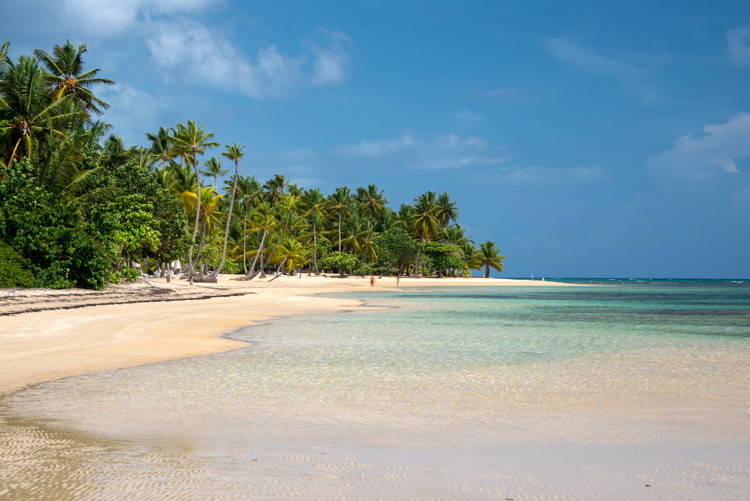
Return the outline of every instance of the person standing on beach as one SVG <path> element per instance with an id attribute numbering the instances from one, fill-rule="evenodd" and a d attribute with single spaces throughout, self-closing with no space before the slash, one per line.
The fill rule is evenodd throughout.
<path id="1" fill-rule="evenodd" d="M 400 276 L 397 275 L 396 278 L 396 285 L 398 288 L 400 281 Z"/>
<path id="2" fill-rule="evenodd" d="M 375 283 L 375 278 L 373 274 L 370 278 L 370 283 L 371 287 L 374 287 Z"/>

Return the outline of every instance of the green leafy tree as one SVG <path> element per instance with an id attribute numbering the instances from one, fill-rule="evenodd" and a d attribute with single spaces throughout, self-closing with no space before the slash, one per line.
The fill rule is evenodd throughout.
<path id="1" fill-rule="evenodd" d="M 413 262 L 417 252 L 417 245 L 405 229 L 398 227 L 393 227 L 378 235 L 376 239 L 377 253 L 379 260 L 379 266 L 391 270 L 395 270 L 400 275 Z"/>
<path id="2" fill-rule="evenodd" d="M 357 263 L 357 257 L 348 253 L 338 251 L 334 251 L 325 256 L 321 261 L 322 268 L 329 270 L 337 270 L 343 278 L 344 274 L 344 271 L 348 271 L 349 273 L 353 270 Z"/>

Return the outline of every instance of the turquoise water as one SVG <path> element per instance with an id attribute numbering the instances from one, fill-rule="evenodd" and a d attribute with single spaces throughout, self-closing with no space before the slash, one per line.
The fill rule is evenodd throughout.
<path id="1" fill-rule="evenodd" d="M 250 346 L 225 353 L 64 379 L 31 387 L 0 400 L 1 451 L 32 440 L 30 436 L 52 437 L 58 463 L 50 467 L 40 458 L 46 449 L 15 453 L 16 478 L 33 478 L 37 486 L 68 476 L 73 489 L 60 494 L 60 498 L 116 499 L 137 485 L 145 498 L 164 498 L 166 486 L 192 487 L 192 498 L 228 499 L 255 469 L 252 458 L 262 457 L 276 465 L 274 472 L 291 485 L 314 474 L 298 466 L 313 464 L 314 451 L 372 447 L 406 451 L 467 450 L 484 444 L 539 440 L 586 442 L 588 427 L 579 427 L 582 414 L 612 436 L 613 443 L 629 443 L 643 420 L 663 424 L 664 440 L 699 440 L 685 422 L 697 419 L 707 444 L 729 441 L 739 423 L 747 431 L 750 347 L 750 287 L 746 283 L 621 284 L 586 287 L 541 287 L 410 289 L 359 294 L 372 309 L 344 314 L 312 314 L 239 330 L 230 336 L 250 342 Z M 79 470 L 83 462 L 108 486 L 104 492 Z M 720 424 L 713 423 L 714 415 L 728 416 Z"/>

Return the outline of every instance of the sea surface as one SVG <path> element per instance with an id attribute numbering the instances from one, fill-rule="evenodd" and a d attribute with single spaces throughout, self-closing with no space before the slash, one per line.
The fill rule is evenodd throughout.
<path id="1" fill-rule="evenodd" d="M 355 312 L 294 317 L 239 330 L 228 335 L 249 342 L 247 347 L 224 353 L 68 378 L 36 385 L 0 399 L 0 499 L 266 499 L 282 497 L 324 499 L 750 499 L 750 283 L 744 281 L 597 280 L 575 280 L 592 286 L 526 287 L 416 288 L 358 294 L 369 308 Z"/>

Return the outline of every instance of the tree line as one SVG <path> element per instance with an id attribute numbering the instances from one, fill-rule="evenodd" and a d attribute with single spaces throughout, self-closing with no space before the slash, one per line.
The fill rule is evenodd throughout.
<path id="1" fill-rule="evenodd" d="M 240 173 L 246 145 L 232 144 L 221 148 L 213 133 L 193 121 L 145 134 L 146 146 L 128 147 L 100 117 L 110 105 L 94 95 L 95 88 L 115 83 L 99 76 L 100 69 L 84 69 L 85 45 L 56 45 L 51 54 L 40 49 L 12 60 L 9 56 L 10 41 L 0 48 L 0 287 L 86 287 L 98 289 L 124 279 L 135 280 L 141 271 L 167 274 L 171 263 L 180 260 L 182 274 L 195 280 L 213 280 L 221 273 L 244 274 L 247 279 L 283 273 L 399 274 L 441 276 L 461 276 L 483 268 L 487 278 L 492 267 L 502 273 L 504 258 L 492 240 L 477 247 L 458 222 L 459 209 L 448 193 L 425 192 L 395 210 L 389 207 L 384 192 L 374 184 L 353 189 L 342 185 L 326 196 L 317 188 L 306 189 L 277 174 L 262 184 L 253 176 Z M 232 173 L 219 187 L 219 178 Z"/>

